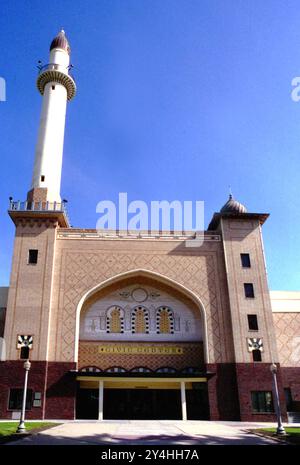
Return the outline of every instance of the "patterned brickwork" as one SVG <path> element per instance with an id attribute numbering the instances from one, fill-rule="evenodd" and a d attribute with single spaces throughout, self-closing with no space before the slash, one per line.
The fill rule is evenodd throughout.
<path id="1" fill-rule="evenodd" d="M 216 362 L 225 357 L 221 352 L 226 350 L 226 334 L 222 334 L 222 343 L 221 339 L 221 322 L 224 318 L 223 309 L 228 304 L 217 300 L 221 293 L 217 293 L 214 257 L 208 254 L 201 256 L 154 254 L 115 253 L 111 252 L 93 253 L 66 252 L 65 261 L 65 276 L 62 315 L 61 336 L 61 356 L 63 360 L 72 361 L 74 357 L 74 331 L 77 306 L 81 298 L 88 290 L 109 278 L 121 273 L 137 269 L 144 269 L 159 273 L 187 287 L 199 297 L 204 305 L 207 316 L 208 343 L 210 359 Z"/>
<path id="2" fill-rule="evenodd" d="M 300 313 L 279 313 L 275 312 L 277 313 L 273 313 L 273 319 L 274 321 L 279 358 L 281 366 L 292 367 L 300 367 Z"/>
<path id="3" fill-rule="evenodd" d="M 201 343 L 194 344 L 188 343 L 176 344 L 176 347 L 183 347 L 183 354 L 175 355 L 161 355 L 157 354 L 153 355 L 137 354 L 126 355 L 114 354 L 100 354 L 98 348 L 100 343 L 92 341 L 80 341 L 79 346 L 79 360 L 78 365 L 79 369 L 85 367 L 94 366 L 104 370 L 114 366 L 121 367 L 130 370 L 135 367 L 147 367 L 153 370 L 163 367 L 171 367 L 177 369 L 182 369 L 186 367 L 199 367 L 204 363 L 203 354 L 203 347 Z M 152 345 L 158 347 L 162 346 L 166 347 L 169 343 L 156 343 Z M 117 345 L 130 346 L 131 343 L 121 343 Z M 145 344 L 138 342 L 139 346 L 149 346 L 149 343 Z M 112 344 L 101 342 L 101 346 L 108 344 Z M 174 346 L 174 342 L 168 345 Z"/>

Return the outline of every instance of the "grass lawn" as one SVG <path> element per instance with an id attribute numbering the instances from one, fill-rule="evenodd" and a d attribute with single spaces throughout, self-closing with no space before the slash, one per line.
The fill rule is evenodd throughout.
<path id="1" fill-rule="evenodd" d="M 16 432 L 19 422 L 0 422 L 0 438 L 14 434 Z M 41 422 L 30 422 L 25 421 L 26 431 L 28 432 L 33 430 L 57 425 L 57 423 Z"/>
<path id="2" fill-rule="evenodd" d="M 284 436 L 278 436 L 274 433 L 276 433 L 276 428 L 267 428 L 256 430 L 257 431 L 268 436 L 277 437 L 277 438 L 281 438 L 288 442 L 296 445 L 300 445 L 300 428 L 298 427 L 285 427 L 285 430 L 287 434 Z"/>

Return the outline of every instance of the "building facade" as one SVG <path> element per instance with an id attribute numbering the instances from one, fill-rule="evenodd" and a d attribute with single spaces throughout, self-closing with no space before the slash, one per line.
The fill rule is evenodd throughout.
<path id="1" fill-rule="evenodd" d="M 193 419 L 265 421 L 275 420 L 270 365 L 275 362 L 278 367 L 278 388 L 284 418 L 295 416 L 300 409 L 300 293 L 269 293 L 262 239 L 262 226 L 269 214 L 251 213 L 231 196 L 219 212 L 214 214 L 206 231 L 201 236 L 203 245 L 197 246 L 198 234 L 188 232 L 102 231 L 91 229 L 77 229 L 70 226 L 65 205 L 60 196 L 60 186 L 65 118 L 67 102 L 75 96 L 76 86 L 70 72 L 70 46 L 62 30 L 51 43 L 49 64 L 41 68 L 37 83 L 43 102 L 32 184 L 25 201 L 10 201 L 9 214 L 16 228 L 9 290 L 1 289 L 0 296 L 1 361 L 0 366 L 0 417 L 10 419 L 19 417 L 24 375 L 23 360 L 30 359 L 26 418 L 31 419 L 131 419 Z"/>

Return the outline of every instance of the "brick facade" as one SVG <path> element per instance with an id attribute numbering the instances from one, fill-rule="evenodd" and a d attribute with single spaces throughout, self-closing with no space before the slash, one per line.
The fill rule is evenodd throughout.
<path id="1" fill-rule="evenodd" d="M 76 87 L 66 70 L 64 82 L 59 82 L 54 93 L 45 93 L 32 185 L 27 195 L 27 203 L 10 201 L 9 214 L 16 228 L 6 312 L 0 304 L 0 356 L 7 362 L 0 362 L 0 418 L 11 418 L 13 412 L 8 409 L 9 389 L 24 387 L 24 370 L 20 355 L 26 341 L 30 341 L 30 359 L 32 363 L 27 387 L 39 395 L 36 404 L 26 414 L 26 418 L 74 419 L 77 384 L 75 369 L 90 368 L 82 373 L 82 389 L 99 389 L 99 376 L 92 366 L 104 371 L 114 367 L 130 370 L 143 367 L 154 371 L 160 368 L 207 368 L 210 415 L 212 420 L 274 421 L 275 414 L 253 413 L 251 391 L 272 391 L 271 363 L 281 364 L 278 374 L 278 385 L 284 420 L 286 418 L 284 389 L 290 389 L 293 404 L 300 412 L 300 311 L 273 315 L 267 277 L 261 227 L 268 217 L 268 213 L 251 213 L 231 196 L 221 210 L 214 214 L 207 230 L 200 234 L 190 231 L 111 231 L 70 227 L 64 202 L 60 200 L 61 167 L 66 99 L 74 95 Z M 126 345 L 134 344 L 160 347 L 174 345 L 183 349 L 183 353 L 125 354 L 99 352 L 99 346 L 112 343 Z M 163 306 L 169 311 L 168 330 L 161 329 L 160 325 Z M 203 383 L 203 377 L 190 370 L 191 379 L 186 376 L 187 382 Z M 62 35 L 66 46 L 59 50 L 65 54 L 64 65 L 69 63 L 68 40 Z M 39 90 L 43 94 L 47 76 L 43 72 L 39 78 Z M 137 285 L 149 287 L 148 291 L 141 289 L 145 299 L 131 289 Z M 114 308 L 117 323 L 111 331 L 110 308 Z M 29 260 L 32 250 L 37 251 L 38 260 Z M 142 323 L 136 328 L 136 316 L 139 312 Z M 249 255 L 249 267 L 240 259 Z M 57 38 L 52 42 L 51 50 L 58 45 Z M 253 291 L 250 296 L 244 290 L 249 286 Z M 56 62 L 56 54 L 51 51 L 51 60 Z M 45 137 L 48 130 L 57 137 Z M 176 387 L 183 378 L 177 374 Z M 136 303 L 146 307 L 135 310 Z M 102 379 L 115 375 L 112 371 Z M 257 324 L 251 326 L 251 316 Z"/>
<path id="2" fill-rule="evenodd" d="M 207 372 L 212 374 L 212 377 L 208 379 L 208 390 L 210 414 L 210 420 L 216 420 L 238 421 L 240 418 L 238 393 L 237 388 L 236 373 L 235 364 L 207 364 L 206 366 Z"/>
<path id="3" fill-rule="evenodd" d="M 236 375 L 240 408 L 240 421 L 276 421 L 276 417 L 275 414 L 263 413 L 256 413 L 252 411 L 251 398 L 251 391 L 269 391 L 273 392 L 273 385 L 272 376 L 269 363 L 260 363 L 244 364 L 238 363 L 236 366 Z M 277 376 L 278 389 L 283 419 L 285 422 L 287 419 L 284 391 L 283 392 L 282 375 L 281 371 L 279 368 Z"/>
<path id="4" fill-rule="evenodd" d="M 46 188 L 33 188 L 35 189 L 31 189 L 27 194 L 27 201 L 32 202 L 32 201 L 37 202 L 46 202 L 47 200 L 47 195 L 48 189 Z"/>
<path id="5" fill-rule="evenodd" d="M 28 388 L 35 392 L 40 392 L 42 402 L 40 407 L 33 407 L 25 412 L 27 420 L 34 419 L 74 419 L 76 387 L 76 382 L 74 377 L 68 371 L 75 368 L 75 364 L 61 363 L 48 363 L 44 361 L 33 361 L 28 376 Z M 9 361 L 5 362 L 0 362 L 0 418 L 7 419 L 11 419 L 13 411 L 8 409 L 9 403 L 9 395 L 10 389 L 14 388 L 23 389 L 25 376 L 24 361 Z"/>
<path id="6" fill-rule="evenodd" d="M 9 361 L 5 362 L 0 362 L 0 417 L 3 418 L 11 419 L 13 411 L 8 409 L 9 403 L 9 392 L 11 388 L 23 389 L 24 384 L 25 372 L 23 365 L 24 365 L 24 361 Z M 43 418 L 44 400 L 46 373 L 46 362 L 42 361 L 38 361 L 32 364 L 28 378 L 28 389 L 32 389 L 35 392 L 42 392 L 42 403 L 41 407 L 32 407 L 31 410 L 26 411 L 26 419 L 39 419 Z"/>
<path id="7" fill-rule="evenodd" d="M 75 375 L 70 373 L 70 370 L 74 370 L 76 367 L 76 363 L 64 363 L 48 362 L 47 381 L 46 401 L 45 418 L 50 419 L 74 419 L 75 415 L 76 380 Z"/>
<path id="8" fill-rule="evenodd" d="M 292 407 L 294 411 L 300 411 L 300 367 L 281 367 L 282 383 L 284 388 L 290 389 L 293 404 Z"/>
<path id="9" fill-rule="evenodd" d="M 187 367 L 199 367 L 207 363 L 210 418 L 216 420 L 275 421 L 275 414 L 252 413 L 251 391 L 272 391 L 271 361 L 278 363 L 276 340 L 265 271 L 259 223 L 251 219 L 224 219 L 223 229 L 208 233 L 200 248 L 187 248 L 184 240 L 170 239 L 104 238 L 93 230 L 79 230 L 68 228 L 59 228 L 57 224 L 33 220 L 17 224 L 17 228 L 5 326 L 6 355 L 9 361 L 0 363 L 0 418 L 11 418 L 12 412 L 8 410 L 9 387 L 23 388 L 24 369 L 16 343 L 19 334 L 31 335 L 34 343 L 29 357 L 33 364 L 29 376 L 29 388 L 42 394 L 42 405 L 27 412 L 26 418 L 73 419 L 75 414 L 76 392 L 76 375 L 69 370 L 93 365 L 103 370 L 116 366 L 130 370 L 136 367 L 147 367 L 153 370 L 164 367 L 172 367 L 180 370 Z M 184 355 L 134 355 L 98 354 L 98 344 L 109 344 L 117 340 L 80 339 L 80 317 L 88 308 L 92 300 L 107 298 L 112 290 L 121 290 L 133 284 L 152 286 L 162 298 L 164 291 L 178 300 L 176 311 L 182 318 L 181 325 L 189 325 L 181 305 L 186 305 L 200 322 L 199 338 L 193 338 L 187 343 L 178 332 L 172 342 L 156 340 L 154 332 L 131 343 L 163 345 L 173 344 L 184 348 Z M 278 373 L 278 384 L 284 419 L 286 419 L 284 388 L 290 388 L 294 403 L 300 400 L 299 370 L 287 366 Z M 247 340 L 254 336 L 261 339 L 263 346 L 261 363 L 253 363 Z M 258 314 L 259 331 L 249 332 L 247 314 Z M 39 260 L 35 266 L 28 266 L 28 249 L 39 249 Z M 243 270 L 240 261 L 240 253 L 250 252 L 252 268 Z M 255 299 L 246 299 L 244 293 L 244 282 L 254 282 Z M 280 330 L 283 335 L 285 318 L 281 318 Z M 130 344 L 131 340 L 121 339 L 118 343 Z M 133 306 L 124 298 L 124 306 Z M 297 338 L 298 325 L 293 334 Z M 127 339 L 130 332 L 127 327 Z"/>
<path id="10" fill-rule="evenodd" d="M 208 391 L 210 416 L 210 420 L 239 421 L 276 421 L 275 413 L 253 413 L 251 402 L 251 391 L 273 391 L 272 378 L 269 364 L 207 364 L 205 367 L 208 373 Z M 33 407 L 26 412 L 26 419 L 74 419 L 76 405 L 76 374 L 69 371 L 76 368 L 75 364 L 36 361 L 32 363 L 28 381 L 28 389 L 42 393 L 42 407 Z M 8 409 L 9 388 L 23 388 L 24 380 L 24 370 L 22 361 L 0 362 L 0 416 L 4 419 L 12 419 L 12 411 Z M 300 400 L 299 369 L 287 368 L 280 368 L 277 377 L 283 420 L 287 421 L 283 388 L 291 386 L 292 394 L 295 401 Z"/>

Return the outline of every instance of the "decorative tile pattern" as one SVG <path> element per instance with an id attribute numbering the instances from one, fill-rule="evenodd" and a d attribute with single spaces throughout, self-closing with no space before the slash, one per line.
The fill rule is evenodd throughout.
<path id="1" fill-rule="evenodd" d="M 273 312 L 273 318 L 275 327 L 276 339 L 278 349 L 279 359 L 281 366 L 294 367 L 300 367 L 300 313 L 281 313 Z"/>
<path id="2" fill-rule="evenodd" d="M 200 298 L 204 305 L 207 317 L 208 346 L 211 361 L 218 362 L 222 360 L 221 338 L 220 334 L 219 313 L 222 304 L 217 301 L 215 269 L 213 255 L 200 256 L 161 254 L 155 253 L 142 254 L 102 252 L 97 253 L 75 252 L 66 252 L 65 260 L 66 266 L 65 270 L 64 287 L 61 327 L 62 338 L 61 357 L 64 361 L 74 361 L 76 308 L 81 298 L 88 290 L 107 279 L 124 272 L 137 269 L 144 269 L 154 272 L 158 272 L 166 277 L 176 281 L 188 288 Z M 221 337 L 226 338 L 225 333 Z"/>
<path id="3" fill-rule="evenodd" d="M 156 370 L 163 367 L 170 367 L 181 370 L 187 367 L 200 367 L 204 364 L 203 353 L 203 347 L 202 343 L 192 343 L 176 344 L 176 346 L 183 348 L 183 354 L 175 356 L 173 355 L 160 354 L 152 355 L 138 354 L 124 355 L 116 353 L 111 353 L 99 352 L 99 342 L 79 341 L 79 369 L 89 367 L 96 367 L 102 371 L 106 371 L 110 368 L 115 367 L 123 368 L 126 370 L 131 370 L 138 367 L 144 367 L 152 370 Z M 157 346 L 161 345 L 165 347 L 167 343 L 156 343 Z M 130 345 L 130 343 L 122 343 L 122 345 Z M 106 345 L 102 341 L 101 346 Z M 138 343 L 142 346 L 144 343 Z"/>

